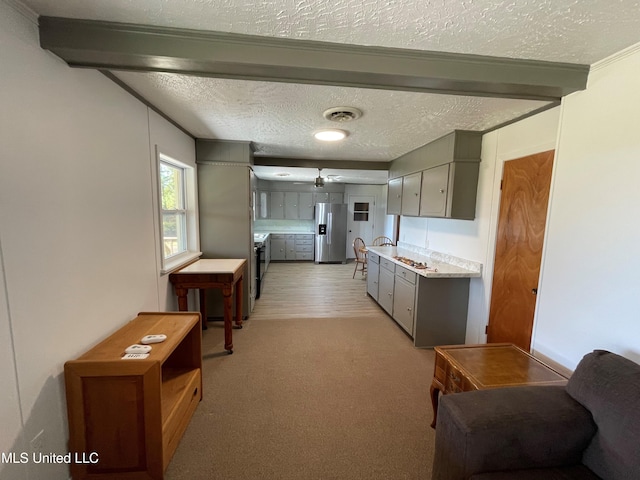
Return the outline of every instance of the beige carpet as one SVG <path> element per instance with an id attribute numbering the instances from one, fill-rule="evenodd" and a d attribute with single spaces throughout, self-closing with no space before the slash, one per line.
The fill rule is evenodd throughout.
<path id="1" fill-rule="evenodd" d="M 234 355 L 225 355 L 222 348 L 222 325 L 215 321 L 204 334 L 203 391 L 204 395 L 167 471 L 166 478 L 172 480 L 193 479 L 430 479 L 434 434 L 429 425 L 432 418 L 429 389 L 433 373 L 433 350 L 414 349 L 410 340 L 389 317 L 381 314 L 368 318 L 319 318 L 276 320 L 248 320 L 242 330 L 234 330 Z"/>

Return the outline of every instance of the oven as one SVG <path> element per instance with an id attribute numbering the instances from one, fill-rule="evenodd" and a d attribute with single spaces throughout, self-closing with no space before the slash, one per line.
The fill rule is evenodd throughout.
<path id="1" fill-rule="evenodd" d="M 266 271 L 267 271 L 270 260 L 270 234 L 254 234 L 254 245 L 256 269 L 256 300 L 260 297 Z"/>

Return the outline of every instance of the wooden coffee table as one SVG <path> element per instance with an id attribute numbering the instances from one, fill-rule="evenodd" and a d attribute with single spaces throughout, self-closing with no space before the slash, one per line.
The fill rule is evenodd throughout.
<path id="1" fill-rule="evenodd" d="M 440 392 L 444 394 L 486 389 L 526 385 L 563 385 L 567 383 L 567 378 L 520 348 L 512 344 L 504 343 L 500 344 L 462 345 L 440 346 L 434 347 L 436 355 L 433 381 L 430 389 L 434 415 L 431 426 L 435 428 L 439 396 Z"/>

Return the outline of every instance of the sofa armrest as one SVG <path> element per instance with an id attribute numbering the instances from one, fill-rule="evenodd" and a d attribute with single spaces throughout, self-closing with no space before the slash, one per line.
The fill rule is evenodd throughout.
<path id="1" fill-rule="evenodd" d="M 516 469 L 539 468 L 578 464 L 582 454 L 596 430 L 590 412 L 568 395 L 562 386 L 523 386 L 461 393 L 443 396 L 440 401 L 437 418 L 434 463 L 432 480 L 465 480 L 475 473 Z"/>

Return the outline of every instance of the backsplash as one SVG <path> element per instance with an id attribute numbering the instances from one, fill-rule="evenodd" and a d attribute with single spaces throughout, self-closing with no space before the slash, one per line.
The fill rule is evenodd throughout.
<path id="1" fill-rule="evenodd" d="M 435 261 L 446 263 L 477 272 L 482 273 L 482 264 L 480 263 L 446 254 L 403 242 L 397 242 L 397 248 L 406 250 L 432 259 Z"/>
<path id="2" fill-rule="evenodd" d="M 261 220 L 255 220 L 254 225 L 254 232 L 258 233 L 263 232 L 305 232 L 314 233 L 314 220 L 288 220 L 266 219 Z"/>

